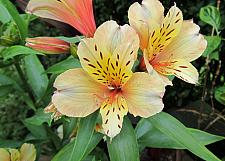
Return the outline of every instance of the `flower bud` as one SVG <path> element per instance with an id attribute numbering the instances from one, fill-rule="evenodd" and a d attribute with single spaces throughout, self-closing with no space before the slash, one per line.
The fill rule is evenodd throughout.
<path id="1" fill-rule="evenodd" d="M 70 49 L 70 44 L 67 42 L 63 40 L 57 38 L 47 37 L 38 37 L 34 38 L 28 38 L 26 39 L 26 43 L 25 45 L 33 49 L 43 53 L 50 54 L 62 54 L 69 53 Z"/>

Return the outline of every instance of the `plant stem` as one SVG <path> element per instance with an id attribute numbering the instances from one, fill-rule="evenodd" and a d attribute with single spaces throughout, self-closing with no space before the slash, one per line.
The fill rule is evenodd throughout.
<path id="1" fill-rule="evenodd" d="M 35 97 L 34 97 L 29 85 L 25 78 L 25 75 L 22 70 L 18 61 L 14 59 L 14 64 L 17 71 L 19 75 L 19 76 L 23 83 L 25 88 L 25 90 L 28 94 L 33 103 L 35 104 Z"/>

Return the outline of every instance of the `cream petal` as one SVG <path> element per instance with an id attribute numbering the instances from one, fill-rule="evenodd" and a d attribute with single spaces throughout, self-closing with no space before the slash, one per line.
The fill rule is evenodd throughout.
<path id="1" fill-rule="evenodd" d="M 115 137 L 118 133 L 119 134 L 122 128 L 123 122 L 123 116 L 127 114 L 128 110 L 127 106 L 126 101 L 123 96 L 119 95 L 117 95 L 111 103 L 110 100 L 107 99 L 101 106 L 100 111 L 100 113 L 102 117 L 102 126 L 105 134 L 111 138 Z"/>
<path id="2" fill-rule="evenodd" d="M 149 36 L 150 32 L 151 32 L 155 29 L 160 27 L 161 24 L 164 17 L 164 8 L 159 0 L 143 0 L 142 3 L 143 4 L 139 4 L 138 1 L 131 5 L 128 11 L 128 16 L 130 25 L 136 30 L 139 35 L 141 44 L 140 45 L 142 50 L 147 47 Z"/>
<path id="3" fill-rule="evenodd" d="M 201 56 L 201 55 L 204 51 L 205 50 L 207 45 L 207 41 L 204 39 L 203 35 L 199 34 L 199 30 L 200 30 L 199 26 L 192 22 L 194 21 L 191 20 L 188 20 L 184 21 L 180 32 L 178 36 L 174 38 L 172 42 L 166 47 L 164 51 L 157 59 L 161 61 L 163 61 L 175 59 L 184 59 L 190 62 L 196 59 Z"/>
<path id="4" fill-rule="evenodd" d="M 197 70 L 192 64 L 187 61 L 183 59 L 172 59 L 174 60 L 163 62 L 159 62 L 158 64 L 154 64 L 154 66 L 153 66 L 155 70 L 164 75 L 174 75 L 179 78 L 188 83 L 195 84 L 199 83 L 198 82 L 198 79 L 199 75 Z"/>
<path id="5" fill-rule="evenodd" d="M 154 77 L 150 76 L 146 73 L 134 73 L 127 83 L 125 85 L 123 88 L 123 95 L 126 99 L 129 112 L 135 116 L 140 116 L 146 118 L 156 114 L 157 113 L 161 112 L 164 106 L 162 99 L 163 96 L 165 91 L 165 84 L 160 81 Z"/>
<path id="6" fill-rule="evenodd" d="M 29 144 L 25 143 L 21 146 L 20 150 L 21 156 L 21 161 L 35 161 L 36 157 L 36 150 L 33 144 Z"/>
<path id="7" fill-rule="evenodd" d="M 54 86 L 57 90 L 52 97 L 52 102 L 59 112 L 67 116 L 76 117 L 84 117 L 92 113 L 97 110 L 100 106 L 102 101 L 102 99 L 104 99 L 107 94 L 108 90 L 103 86 L 90 77 L 83 69 L 70 69 L 57 77 Z"/>
<path id="8" fill-rule="evenodd" d="M 10 161 L 10 154 L 9 153 L 6 149 L 0 148 L 0 161 Z"/>
<path id="9" fill-rule="evenodd" d="M 139 40 L 138 36 L 134 30 L 128 25 L 120 26 L 114 21 L 107 21 L 100 26 L 97 30 L 93 38 L 84 38 L 78 46 L 78 52 L 77 52 L 81 62 L 81 64 L 85 71 L 97 81 L 105 85 L 109 86 L 116 85 L 116 86 L 124 84 L 128 79 L 132 73 L 131 70 L 133 64 L 137 57 L 137 53 L 139 46 Z"/>

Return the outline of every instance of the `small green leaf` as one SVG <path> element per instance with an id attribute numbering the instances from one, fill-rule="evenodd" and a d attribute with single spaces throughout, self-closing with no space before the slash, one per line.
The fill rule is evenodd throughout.
<path id="1" fill-rule="evenodd" d="M 20 36 L 22 41 L 20 42 L 23 43 L 24 43 L 25 38 L 27 37 L 28 27 L 28 26 L 24 20 L 20 17 L 19 13 L 14 5 L 8 0 L 0 0 L 0 4 L 1 4 L 5 7 L 9 14 L 16 24 L 19 30 Z"/>
<path id="2" fill-rule="evenodd" d="M 170 138 L 190 151 L 204 160 L 217 161 L 219 161 L 219 159 L 204 146 L 200 141 L 195 139 L 190 132 L 182 123 L 172 116 L 164 112 L 161 112 L 147 119 L 152 125 Z"/>
<path id="3" fill-rule="evenodd" d="M 221 37 L 219 36 L 204 36 L 207 41 L 207 47 L 203 54 L 202 55 L 202 56 L 207 57 L 209 55 L 210 57 L 214 50 L 216 50 L 218 48 L 221 42 Z"/>
<path id="4" fill-rule="evenodd" d="M 216 29 L 217 32 L 217 34 L 220 27 L 221 20 L 220 13 L 218 9 L 216 7 L 212 6 L 209 5 L 209 6 L 202 7 L 200 11 L 200 19 L 204 22 L 208 24 L 209 24 Z"/>
<path id="5" fill-rule="evenodd" d="M 18 45 L 16 45 L 11 47 L 10 47 L 6 49 L 1 53 L 3 58 L 4 58 L 4 61 L 6 61 L 6 60 L 14 58 L 15 56 L 24 55 L 44 55 L 44 54 L 31 49 L 30 48 Z"/>
<path id="6" fill-rule="evenodd" d="M 96 113 L 90 115 L 86 117 L 81 119 L 78 129 L 76 138 L 68 144 L 61 150 L 56 154 L 52 160 L 53 161 L 60 161 L 64 160 L 69 161 L 80 161 L 84 159 L 96 146 L 99 143 L 103 136 L 102 134 L 96 133 L 94 131 L 96 123 L 97 118 L 98 116 L 98 112 L 94 112 Z"/>
<path id="7" fill-rule="evenodd" d="M 81 65 L 78 59 L 74 59 L 73 57 L 71 57 L 67 58 L 67 59 L 60 62 L 56 64 L 55 64 L 47 69 L 46 72 L 47 73 L 55 74 L 59 74 L 69 69 L 76 68 L 80 68 L 81 66 Z"/>
<path id="8" fill-rule="evenodd" d="M 45 113 L 43 109 L 39 109 L 37 110 L 35 115 L 31 117 L 26 119 L 26 121 L 27 121 L 31 124 L 39 126 L 37 125 L 41 125 L 46 122 L 50 127 L 51 121 L 51 115 L 53 114 L 49 113 Z"/>
<path id="9" fill-rule="evenodd" d="M 81 39 L 85 37 L 83 36 L 70 37 L 58 36 L 60 37 L 55 37 L 65 41 L 69 43 L 76 43 L 80 42 Z"/>
<path id="10" fill-rule="evenodd" d="M 138 143 L 143 146 L 150 147 L 159 148 L 178 149 L 185 149 L 186 147 L 176 141 L 174 141 L 174 139 L 165 134 L 155 127 L 146 119 L 142 119 L 138 124 L 135 131 L 138 139 Z M 210 134 L 206 132 L 199 130 L 190 128 L 186 128 L 193 137 L 204 145 L 207 145 L 224 139 L 224 137 L 219 136 Z"/>
<path id="11" fill-rule="evenodd" d="M 108 138 L 107 145 L 108 149 L 110 158 L 110 161 L 139 161 L 139 151 L 136 136 L 133 128 L 129 119 L 127 118 L 125 118 L 123 122 L 123 127 L 120 133 L 114 138 L 113 138 L 111 142 Z"/>
<path id="12" fill-rule="evenodd" d="M 65 118 L 64 116 L 61 120 L 63 121 L 63 137 L 64 139 L 68 139 L 71 134 L 75 128 L 77 124 L 78 119 L 76 118 Z"/>
<path id="13" fill-rule="evenodd" d="M 222 104 L 225 105 L 225 86 L 221 86 L 223 87 L 218 87 L 215 91 L 215 99 Z"/>
<path id="14" fill-rule="evenodd" d="M 24 58 L 25 64 L 26 74 L 28 78 L 28 81 L 30 85 L 32 88 L 33 92 L 38 99 L 42 97 L 45 93 L 47 89 L 49 80 L 48 79 L 47 74 L 46 74 L 44 69 L 40 61 L 36 55 L 29 55 Z"/>

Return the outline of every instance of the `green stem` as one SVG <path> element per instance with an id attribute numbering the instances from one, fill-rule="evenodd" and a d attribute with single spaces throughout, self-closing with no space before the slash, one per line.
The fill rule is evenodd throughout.
<path id="1" fill-rule="evenodd" d="M 35 97 L 34 97 L 29 85 L 25 78 L 25 76 L 22 70 L 18 61 L 14 60 L 14 64 L 21 80 L 22 80 L 23 84 L 24 84 L 25 90 L 28 94 L 33 103 L 35 104 Z"/>

